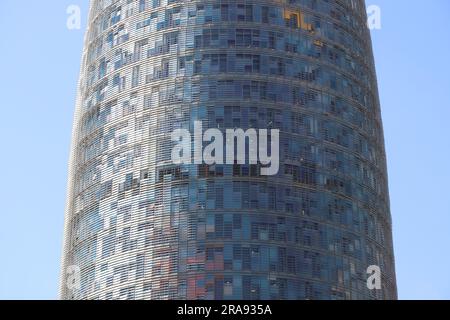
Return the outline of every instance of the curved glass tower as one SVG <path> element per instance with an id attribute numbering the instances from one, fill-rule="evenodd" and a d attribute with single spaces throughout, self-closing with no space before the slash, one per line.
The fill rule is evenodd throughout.
<path id="1" fill-rule="evenodd" d="M 397 299 L 384 141 L 372 48 L 363 0 L 92 0 L 83 56 L 75 118 L 70 167 L 62 265 L 61 298 L 68 299 Z M 174 144 L 170 136 L 175 129 L 194 130 L 194 124 L 201 122 L 206 129 L 280 129 L 278 174 L 262 176 L 260 164 L 175 164 L 171 157 Z M 369 265 L 381 268 L 381 289 L 368 289 Z"/>

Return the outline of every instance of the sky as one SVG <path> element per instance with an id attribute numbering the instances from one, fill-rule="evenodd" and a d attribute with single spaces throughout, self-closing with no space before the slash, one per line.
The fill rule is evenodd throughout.
<path id="1" fill-rule="evenodd" d="M 0 14 L 0 27 L 2 34 L 0 45 L 0 88 L 1 100 L 0 136 L 2 148 L 0 163 L 2 181 L 0 187 L 0 299 L 57 299 L 62 241 L 67 172 L 75 98 L 89 0 L 28 1 L 2 0 Z M 450 28 L 448 24 L 450 12 L 450 0 L 366 0 L 367 5 L 378 5 L 381 9 L 381 29 L 372 32 L 387 150 L 397 278 L 400 299 L 450 299 L 450 190 Z M 69 30 L 66 26 L 68 15 L 65 10 L 72 4 L 80 6 L 82 14 L 82 27 L 78 30 Z"/>

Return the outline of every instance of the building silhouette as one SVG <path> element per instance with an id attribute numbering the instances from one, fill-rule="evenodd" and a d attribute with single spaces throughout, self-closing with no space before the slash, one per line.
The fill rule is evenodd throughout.
<path id="1" fill-rule="evenodd" d="M 69 175 L 60 295 L 63 299 L 396 299 L 397 295 L 383 132 L 370 34 L 363 0 L 210 0 L 206 1 L 168 0 L 92 0 L 84 49 L 75 116 Z M 278 175 L 261 176 L 261 164 L 208 165 L 204 164 L 174 164 L 171 160 L 172 148 L 171 133 L 177 129 L 193 130 L 194 121 L 202 121 L 204 128 L 280 129 L 280 164 Z M 367 268 L 374 265 L 381 268 L 382 289 L 369 290 Z"/>

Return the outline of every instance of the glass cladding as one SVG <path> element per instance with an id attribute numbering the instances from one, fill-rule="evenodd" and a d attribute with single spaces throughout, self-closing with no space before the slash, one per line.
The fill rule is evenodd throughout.
<path id="1" fill-rule="evenodd" d="M 75 118 L 69 177 L 62 270 L 61 297 L 67 299 L 392 299 L 397 297 L 383 134 L 373 56 L 363 0 L 222 0 L 199 1 L 151 0 L 92 0 L 88 31 L 86 35 Z M 171 132 L 176 129 L 192 129 L 195 121 L 202 121 L 204 128 L 280 129 L 280 170 L 276 176 L 261 176 L 259 165 L 174 165 L 171 160 Z M 378 265 L 382 271 L 382 290 L 369 290 L 367 286 L 367 267 Z M 79 288 L 68 288 L 65 271 L 72 266 L 79 268 L 81 279 Z"/>

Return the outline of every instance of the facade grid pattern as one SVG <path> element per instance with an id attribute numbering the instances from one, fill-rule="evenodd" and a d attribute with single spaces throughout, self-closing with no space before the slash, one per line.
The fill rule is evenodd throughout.
<path id="1" fill-rule="evenodd" d="M 383 131 L 371 43 L 364 0 L 92 0 L 81 69 L 71 152 L 62 267 L 61 299 L 397 299 Z M 202 121 L 204 128 L 280 129 L 280 170 L 276 176 L 261 176 L 259 165 L 174 165 L 171 161 L 171 132 L 176 129 L 193 129 L 194 121 Z M 382 290 L 368 290 L 366 269 L 373 264 L 382 269 Z M 68 289 L 65 272 L 70 265 L 81 269 L 81 287 Z"/>

